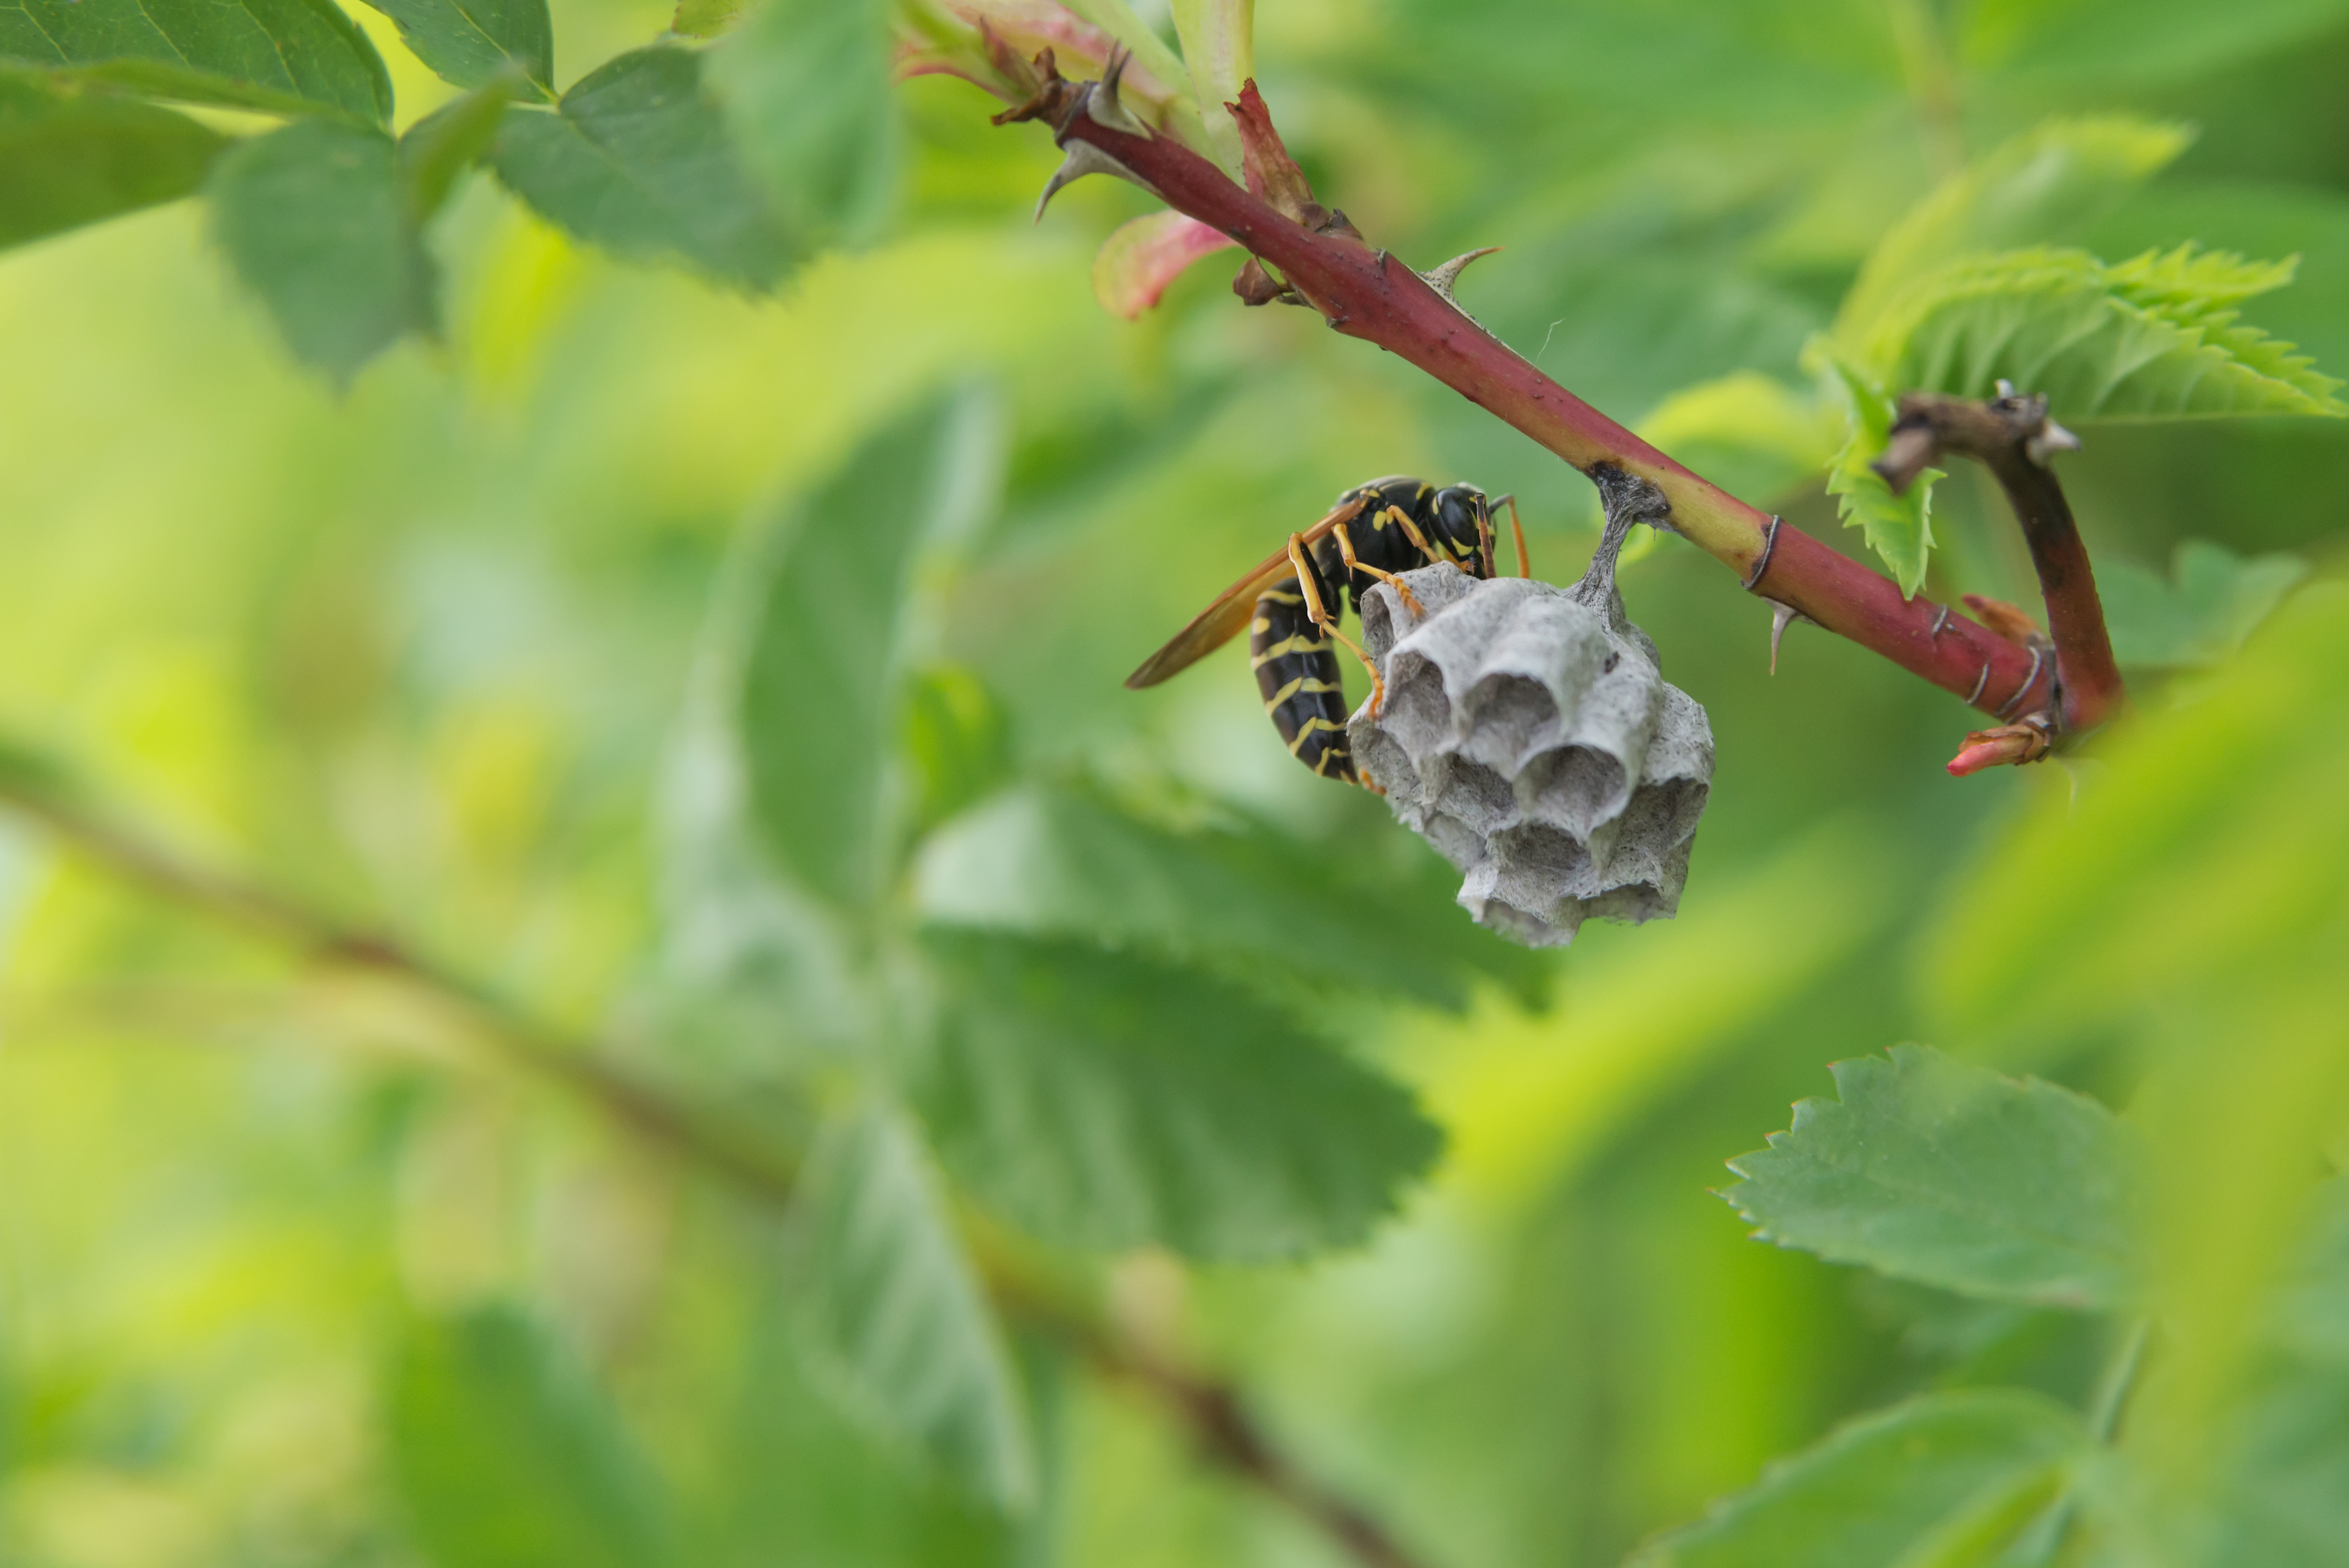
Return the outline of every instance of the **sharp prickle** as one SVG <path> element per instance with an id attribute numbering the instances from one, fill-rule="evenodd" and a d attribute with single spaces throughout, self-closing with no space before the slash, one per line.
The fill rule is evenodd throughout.
<path id="1" fill-rule="evenodd" d="M 1419 275 L 1441 296 L 1457 308 L 1454 288 L 1460 275 L 1472 263 L 1504 249 L 1498 245 L 1476 249 L 1454 257 Z"/>
<path id="2" fill-rule="evenodd" d="M 1150 130 L 1123 105 L 1121 92 L 1122 76 L 1133 57 L 1121 46 L 1113 48 L 1105 63 L 1102 76 L 1086 98 L 1086 115 L 1107 129 L 1139 137 L 1149 137 Z"/>
<path id="3" fill-rule="evenodd" d="M 1819 624 L 1790 604 L 1764 596 L 1764 602 L 1771 605 L 1773 617 L 1770 644 L 1770 673 L 1775 676 L 1784 634 L 1790 625 L 1798 623 L 1816 625 Z"/>
<path id="4" fill-rule="evenodd" d="M 2082 441 L 2077 435 L 2052 420 L 2047 420 L 2024 442 L 2025 454 L 2033 464 L 2044 468 L 2053 455 L 2060 451 L 2075 451 L 2082 449 Z"/>
<path id="5" fill-rule="evenodd" d="M 1048 181 L 1039 199 L 1035 211 L 1035 221 L 1040 222 L 1051 199 L 1064 187 L 1089 174 L 1110 174 L 1148 187 L 1125 165 L 1093 144 L 1081 139 L 1072 139 L 1064 144 L 1065 153 L 1063 161 Z"/>

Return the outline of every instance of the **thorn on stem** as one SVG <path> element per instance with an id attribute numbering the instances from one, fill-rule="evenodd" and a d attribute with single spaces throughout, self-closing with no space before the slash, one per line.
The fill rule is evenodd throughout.
<path id="1" fill-rule="evenodd" d="M 1500 252 L 1504 246 L 1486 246 L 1458 255 L 1419 275 L 1448 304 L 1459 308 L 1454 294 L 1456 281 L 1468 265 L 1483 257 Z"/>
<path id="2" fill-rule="evenodd" d="M 1112 48 L 1104 66 L 1102 76 L 1087 98 L 1086 112 L 1091 119 L 1108 129 L 1130 135 L 1147 138 L 1153 133 L 1123 105 L 1120 93 L 1123 76 L 1133 57 L 1131 52 L 1120 45 Z"/>
<path id="3" fill-rule="evenodd" d="M 1798 623 L 1817 625 L 1816 622 L 1790 604 L 1764 596 L 1764 602 L 1771 606 L 1773 615 L 1770 645 L 1770 673 L 1775 676 L 1784 634 L 1790 625 Z"/>

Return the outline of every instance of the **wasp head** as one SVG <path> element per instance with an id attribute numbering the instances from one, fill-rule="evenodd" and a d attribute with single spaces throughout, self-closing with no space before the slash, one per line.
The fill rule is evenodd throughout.
<path id="1" fill-rule="evenodd" d="M 1433 542 L 1471 576 L 1485 580 L 1495 576 L 1495 539 L 1490 502 L 1484 491 L 1468 484 L 1455 484 L 1438 490 L 1431 500 Z"/>

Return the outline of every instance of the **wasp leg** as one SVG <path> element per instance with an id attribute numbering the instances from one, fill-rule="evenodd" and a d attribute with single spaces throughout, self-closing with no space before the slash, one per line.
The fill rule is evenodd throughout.
<path id="1" fill-rule="evenodd" d="M 1431 564 L 1442 564 L 1449 558 L 1434 550 L 1416 523 L 1401 508 L 1391 504 L 1381 517 L 1381 522 L 1391 521 L 1401 528 L 1406 537 L 1427 559 Z"/>
<path id="2" fill-rule="evenodd" d="M 1520 516 L 1513 493 L 1505 495 L 1490 504 L 1496 506 L 1506 505 L 1510 511 L 1515 546 L 1522 577 L 1531 578 L 1528 551 Z"/>
<path id="3" fill-rule="evenodd" d="M 1484 500 L 1475 510 L 1478 536 L 1478 560 L 1483 569 L 1482 576 L 1488 580 L 1497 576 L 1497 565 L 1495 536 L 1491 517 L 1491 503 Z"/>
<path id="4" fill-rule="evenodd" d="M 1321 631 L 1350 651 L 1362 665 L 1371 682 L 1372 691 L 1368 711 L 1373 718 L 1383 709 L 1384 684 L 1377 667 L 1361 646 L 1336 627 L 1335 619 L 1322 603 L 1302 545 L 1300 534 L 1291 533 L 1288 549 L 1305 602 L 1309 618 Z"/>
<path id="5" fill-rule="evenodd" d="M 1345 525 L 1340 524 L 1333 531 L 1344 562 L 1349 568 L 1364 573 L 1391 586 L 1415 618 L 1423 618 L 1426 613 L 1411 588 L 1396 574 L 1362 562 L 1357 557 Z"/>

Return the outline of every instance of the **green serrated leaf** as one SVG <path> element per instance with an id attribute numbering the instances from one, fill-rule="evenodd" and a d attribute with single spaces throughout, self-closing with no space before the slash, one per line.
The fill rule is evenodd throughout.
<path id="1" fill-rule="evenodd" d="M 1837 498 L 1845 526 L 1861 528 L 1869 545 L 1888 565 L 1905 596 L 1913 596 L 1922 586 L 1933 544 L 1930 524 L 1930 500 L 1933 485 L 1946 476 L 1943 470 L 1927 468 L 1898 496 L 1871 465 L 1885 453 L 1895 412 L 1893 401 L 1873 382 L 1817 339 L 1806 357 L 1824 367 L 1825 377 L 1844 401 L 1849 435 L 1828 466 L 1826 491 Z"/>
<path id="2" fill-rule="evenodd" d="M 387 1405 L 390 1470 L 418 1542 L 437 1568 L 648 1568 L 664 1560 L 662 1506 L 657 1483 L 605 1400 L 533 1323 L 510 1309 L 492 1308 L 418 1326 L 409 1335 L 390 1377 Z"/>
<path id="3" fill-rule="evenodd" d="M 1878 241 L 1843 304 L 1835 329 L 1837 345 L 1850 355 L 1899 294 L 1920 279 L 1965 256 L 2047 243 L 2077 234 L 2181 153 L 2192 138 L 2183 127 L 2120 116 L 2099 116 L 2050 121 L 2002 145 L 1934 190 Z"/>
<path id="4" fill-rule="evenodd" d="M 0 249 L 191 194 L 200 187 L 226 139 L 184 116 L 35 72 L 0 68 Z"/>
<path id="5" fill-rule="evenodd" d="M 404 334 L 434 330 L 434 272 L 412 222 L 395 143 L 381 131 L 333 120 L 300 121 L 240 144 L 220 160 L 208 185 L 218 238 L 240 280 L 262 300 L 296 358 L 341 382 Z"/>
<path id="6" fill-rule="evenodd" d="M 0 0 L 0 57 L 37 66 L 120 68 L 117 78 L 130 86 L 144 81 L 160 95 L 315 112 L 323 108 L 376 124 L 389 123 L 393 104 L 389 77 L 379 56 L 360 30 L 329 0 L 236 0 L 229 5 L 202 0 Z"/>
<path id="7" fill-rule="evenodd" d="M 1199 1258 L 1257 1261 L 1297 1256 L 1360 1241 L 1434 1159 L 1441 1139 L 1402 1088 L 1335 1053 L 1257 1001 L 1195 972 L 1074 943 L 936 933 L 929 946 L 950 982 L 936 1043 L 922 1072 L 916 1098 L 944 1161 L 968 1189 L 1024 1230 L 1057 1244 L 1109 1250 L 1155 1243 Z"/>
<path id="8" fill-rule="evenodd" d="M 1753 1489 L 1716 1504 L 1707 1519 L 1658 1538 L 1632 1556 L 1627 1568 L 1756 1568 L 1763 1564 L 1827 1568 L 1988 1568 L 2060 1494 L 2091 1444 L 2076 1416 L 2051 1400 L 2018 1390 L 1934 1394 L 1853 1421 L 1803 1454 L 1773 1465 Z"/>
<path id="9" fill-rule="evenodd" d="M 2295 555 L 2273 554 L 2246 558 L 2208 541 L 2186 541 L 2178 546 L 2168 578 L 2132 561 L 2117 557 L 2100 563 L 2095 573 L 2116 656 L 2124 666 L 2170 668 L 2212 665 L 2232 655 L 2256 628 L 2310 573 L 2308 563 Z"/>
<path id="10" fill-rule="evenodd" d="M 895 421 L 860 444 L 833 478 L 792 509 L 746 664 L 740 717 L 754 822 L 777 863 L 796 881 L 839 907 L 864 910 L 879 894 L 890 834 L 891 753 L 897 736 L 898 643 L 910 568 L 917 543 L 952 497 L 952 404 L 934 404 Z"/>
<path id="11" fill-rule="evenodd" d="M 1325 995 L 1330 988 L 1454 1006 L 1465 1001 L 1465 976 L 1479 973 L 1524 990 L 1534 975 L 1521 953 L 1487 941 L 1458 914 L 1441 871 L 1423 882 L 1403 875 L 1375 877 L 1375 864 L 1350 867 L 1335 877 L 1341 896 L 1330 896 L 1330 868 L 1309 863 L 1321 853 L 1263 831 L 1177 833 L 1147 824 L 1098 799 L 1073 790 L 1039 787 L 1002 795 L 940 830 L 923 846 L 915 872 L 916 903 L 926 919 L 936 923 L 1040 936 L 1064 936 L 1141 947 L 1183 963 L 1206 965 L 1279 994 Z"/>
<path id="12" fill-rule="evenodd" d="M 2001 379 L 2049 397 L 2053 414 L 2066 421 L 2196 418 L 2261 414 L 2326 415 L 2344 411 L 2331 395 L 2340 385 L 2255 328 L 2236 325 L 2230 304 L 2252 283 L 2272 287 L 2272 272 L 2255 277 L 2252 264 L 2224 255 L 2210 268 L 2168 264 L 2178 257 L 2147 258 L 2113 269 L 2084 252 L 2035 250 L 1969 259 L 1922 280 L 1888 307 L 1860 344 L 1860 362 L 1885 386 L 1985 397 Z M 2213 292 L 2191 293 L 2199 275 Z"/>
<path id="13" fill-rule="evenodd" d="M 1744 1181 L 1723 1192 L 1764 1240 L 1971 1295 L 2045 1306 L 2106 1308 L 2128 1300 L 2137 1285 L 2138 1243 L 2131 1205 L 2141 1172 L 2137 1150 L 2124 1125 L 2095 1101 L 2036 1079 L 2011 1080 L 1920 1047 L 1900 1046 L 1884 1058 L 1869 1057 L 1834 1065 L 1839 1101 L 1806 1099 L 1796 1105 L 1791 1131 L 1772 1135 L 1768 1149 L 1729 1162 Z"/>
<path id="14" fill-rule="evenodd" d="M 918 1451 L 967 1491 L 1008 1511 L 1023 1511 L 1034 1498 L 1035 1469 L 1026 1416 L 997 1324 L 953 1227 L 920 1135 L 901 1113 L 874 1104 L 846 1114 L 827 1130 L 810 1162 L 794 1221 L 806 1268 L 802 1333 L 819 1379 L 863 1421 Z"/>
<path id="15" fill-rule="evenodd" d="M 724 110 L 747 166 L 762 183 L 798 251 L 803 254 L 837 241 L 858 241 L 874 233 L 895 196 L 898 139 L 897 110 L 890 76 L 890 11 L 885 0 L 761 0 L 734 34 L 711 52 L 708 75 L 711 92 Z"/>
<path id="16" fill-rule="evenodd" d="M 793 253 L 782 223 L 743 167 L 719 108 L 702 90 L 702 55 L 682 47 L 657 46 L 622 54 L 572 87 L 554 112 L 517 108 L 505 115 L 491 159 L 501 180 L 532 208 L 576 236 L 633 261 L 675 260 L 748 288 L 768 288 L 782 276 Z"/>
<path id="17" fill-rule="evenodd" d="M 444 79 L 465 88 L 480 88 L 510 72 L 516 72 L 551 95 L 553 67 L 552 23 L 545 0 L 365 0 L 370 5 L 394 21 L 405 44 L 427 66 Z"/>
<path id="18" fill-rule="evenodd" d="M 2252 261 L 2230 252 L 2202 250 L 2189 242 L 2166 251 L 2153 250 L 2106 269 L 2108 281 L 2125 297 L 2141 305 L 2190 324 L 2292 284 L 2298 268 L 2297 257 L 2277 262 Z"/>
<path id="19" fill-rule="evenodd" d="M 510 72 L 453 100 L 413 125 L 398 139 L 398 162 L 410 222 L 421 226 L 440 211 L 460 175 L 489 150 L 508 105 L 532 90 L 518 74 Z"/>

